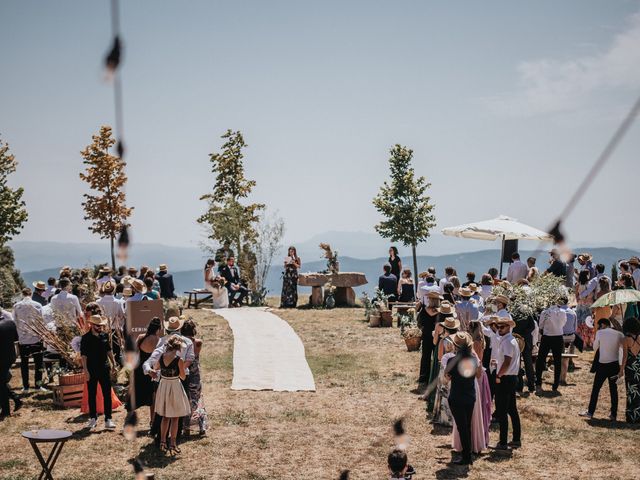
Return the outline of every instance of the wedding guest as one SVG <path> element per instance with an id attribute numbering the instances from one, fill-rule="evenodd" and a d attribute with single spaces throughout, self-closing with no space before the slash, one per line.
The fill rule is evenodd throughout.
<path id="1" fill-rule="evenodd" d="M 144 281 L 144 280 L 146 277 L 146 275 L 150 268 L 146 265 L 142 265 L 140 268 L 138 277 L 137 278 Z"/>
<path id="2" fill-rule="evenodd" d="M 562 354 L 564 350 L 564 344 L 563 333 L 567 318 L 565 311 L 561 308 L 559 302 L 541 312 L 538 324 L 541 335 L 542 333 L 536 364 L 536 386 L 540 391 L 542 387 L 542 375 L 546 365 L 548 353 L 551 351 L 553 356 L 554 372 L 554 379 L 552 388 L 554 392 L 558 390 L 560 379 L 562 359 Z"/>
<path id="3" fill-rule="evenodd" d="M 122 365 L 121 352 L 122 348 L 121 341 L 124 338 L 123 335 L 125 323 L 125 304 L 124 300 L 115 298 L 114 296 L 116 285 L 114 280 L 108 280 L 102 284 L 101 291 L 101 297 L 95 301 L 100 307 L 101 313 L 108 321 L 108 328 L 111 334 L 113 353 L 119 364 Z"/>
<path id="4" fill-rule="evenodd" d="M 128 276 L 129 276 L 133 279 L 137 278 L 138 276 L 138 271 L 136 267 L 135 267 L 132 266 L 127 269 Z"/>
<path id="5" fill-rule="evenodd" d="M 408 458 L 405 449 L 395 448 L 388 456 L 387 463 L 388 461 L 389 477 L 390 480 L 394 479 L 411 480 L 415 474 L 414 468 L 408 464 Z"/>
<path id="6" fill-rule="evenodd" d="M 476 275 L 475 272 L 469 272 L 466 274 L 466 278 L 467 280 L 462 285 L 462 287 L 468 287 L 471 283 L 475 283 L 475 279 Z"/>
<path id="7" fill-rule="evenodd" d="M 499 277 L 499 273 L 497 268 L 493 267 L 489 268 L 487 273 L 491 276 L 492 280 L 494 286 L 498 285 L 501 283 L 501 279 Z"/>
<path id="8" fill-rule="evenodd" d="M 449 384 L 444 381 L 444 370 L 441 363 L 442 357 L 453 350 L 453 345 L 449 337 L 454 334 L 459 330 L 460 325 L 459 321 L 455 318 L 455 309 L 453 305 L 445 301 L 442 301 L 439 308 L 440 318 L 434 330 L 434 336 L 433 340 L 434 346 L 433 355 L 429 380 L 429 384 L 437 383 L 436 390 L 430 393 L 426 393 L 419 398 L 427 400 L 427 411 L 432 413 L 432 422 L 444 425 L 451 425 L 452 419 L 451 414 L 446 399 L 448 395 Z"/>
<path id="9" fill-rule="evenodd" d="M 168 268 L 166 264 L 160 264 L 158 270 L 159 270 L 155 278 L 159 282 L 160 286 L 160 295 L 162 299 L 172 299 L 176 298 L 173 277 L 168 271 Z"/>
<path id="10" fill-rule="evenodd" d="M 106 266 L 105 266 L 101 268 L 99 273 L 99 277 L 96 281 L 96 283 L 99 290 L 105 282 L 110 281 L 114 281 L 112 276 L 111 275 L 112 271 L 110 267 Z"/>
<path id="11" fill-rule="evenodd" d="M 155 395 L 155 385 L 150 376 L 144 374 L 143 364 L 147 361 L 157 346 L 160 340 L 159 334 L 161 329 L 161 322 L 158 317 L 154 317 L 150 322 L 145 333 L 139 335 L 136 341 L 136 345 L 139 353 L 139 360 L 138 365 L 134 371 L 135 389 L 135 405 L 136 409 L 143 406 L 148 406 L 150 411 L 150 428 L 152 427 L 155 413 L 154 397 Z M 131 399 L 126 410 L 131 411 Z"/>
<path id="12" fill-rule="evenodd" d="M 440 280 L 437 276 L 437 272 L 435 267 L 431 266 L 432 267 L 428 267 L 427 271 L 429 275 L 433 277 L 435 281 L 436 285 L 440 286 L 439 285 Z"/>
<path id="13" fill-rule="evenodd" d="M 225 279 L 229 300 L 229 305 L 235 307 L 240 307 L 250 291 L 242 284 L 239 270 L 235 263 L 235 256 L 230 256 L 227 260 L 226 265 L 223 265 L 219 270 L 221 276 Z"/>
<path id="14" fill-rule="evenodd" d="M 492 295 L 493 287 L 493 278 L 488 274 L 484 274 L 481 278 L 480 294 L 485 301 Z"/>
<path id="15" fill-rule="evenodd" d="M 628 262 L 630 268 L 630 272 L 634 280 L 635 288 L 640 290 L 640 259 L 637 257 L 632 257 Z"/>
<path id="16" fill-rule="evenodd" d="M 589 279 L 590 279 L 596 276 L 596 272 L 592 262 L 592 257 L 589 253 L 585 253 L 578 255 L 577 260 L 581 267 L 581 271 L 586 270 L 589 274 Z"/>
<path id="17" fill-rule="evenodd" d="M 454 275 L 449 278 L 449 283 L 453 286 L 453 290 L 452 292 L 454 300 L 459 300 L 459 289 L 461 288 L 461 284 L 459 278 L 456 276 L 458 275 Z"/>
<path id="18" fill-rule="evenodd" d="M 455 275 L 455 269 L 451 266 L 447 266 L 444 271 L 445 273 L 445 277 L 441 279 L 440 279 L 439 283 L 440 291 L 441 294 L 444 294 L 444 285 L 450 282 L 450 278 Z"/>
<path id="19" fill-rule="evenodd" d="M 398 283 L 398 287 L 397 291 L 398 295 L 398 301 L 407 303 L 415 301 L 415 289 L 412 277 L 411 270 L 408 268 L 404 268 L 402 271 L 401 277 Z"/>
<path id="20" fill-rule="evenodd" d="M 477 382 L 478 383 L 477 398 L 481 411 L 484 436 L 484 447 L 488 446 L 489 442 L 489 434 L 492 415 L 492 398 L 487 371 L 484 367 L 485 362 L 484 357 L 487 350 L 487 341 L 483 331 L 483 326 L 480 320 L 471 322 L 469 332 L 473 342 L 473 350 L 478 358 L 480 363 L 479 368 L 482 370 L 481 375 Z"/>
<path id="21" fill-rule="evenodd" d="M 611 323 L 609 319 L 601 319 L 598 323 L 598 328 L 593 345 L 597 355 L 591 372 L 595 373 L 588 409 L 578 415 L 591 419 L 595 413 L 600 390 L 606 380 L 608 381 L 611 400 L 611 408 L 609 420 L 615 421 L 617 416 L 618 401 L 617 380 L 620 369 L 619 359 L 624 339 L 624 335 L 620 332 L 611 328 Z"/>
<path id="22" fill-rule="evenodd" d="M 480 362 L 472 348 L 473 343 L 469 334 L 465 332 L 459 332 L 451 337 L 456 352 L 452 357 L 444 356 L 443 361 L 446 376 L 451 382 L 448 400 L 449 406 L 454 419 L 452 446 L 454 450 L 461 453 L 461 457 L 452 462 L 458 465 L 468 465 L 473 463 L 471 453 L 481 453 L 486 447 L 484 440 L 484 429 L 480 404 L 477 397 L 477 379 L 481 374 Z"/>
<path id="23" fill-rule="evenodd" d="M 391 273 L 399 280 L 402 270 L 403 271 L 401 258 L 398 255 L 398 248 L 392 245 L 389 249 L 389 255 L 388 262 L 391 267 Z"/>
<path id="24" fill-rule="evenodd" d="M 626 389 L 626 403 L 625 418 L 627 423 L 632 423 L 636 424 L 640 423 L 640 325 L 640 321 L 636 318 L 628 318 L 623 325 L 623 333 L 625 336 L 622 343 L 623 355 L 619 373 L 620 378 L 624 376 Z"/>
<path id="25" fill-rule="evenodd" d="M 454 294 L 455 286 L 451 283 L 446 283 L 443 288 L 444 292 L 442 295 L 445 301 L 446 301 L 453 305 L 456 303 L 456 298 Z"/>
<path id="26" fill-rule="evenodd" d="M 396 300 L 397 290 L 397 286 L 398 280 L 396 276 L 391 273 L 391 265 L 385 264 L 383 267 L 383 274 L 379 277 L 378 284 L 378 289 L 382 291 L 385 295 L 389 297 L 389 301 L 393 302 Z"/>
<path id="27" fill-rule="evenodd" d="M 533 337 L 534 333 L 537 329 L 536 316 L 532 313 L 517 320 L 512 332 L 514 334 L 520 335 L 524 342 L 524 347 L 521 353 L 521 357 L 524 364 L 524 374 L 526 375 L 528 392 L 532 394 L 535 390 L 535 371 L 533 361 L 533 349 L 536 344 Z M 524 382 L 520 371 L 519 373 L 518 391 L 521 392 L 524 390 Z"/>
<path id="28" fill-rule="evenodd" d="M 507 277 L 507 281 L 512 284 L 517 284 L 518 281 L 522 279 L 526 279 L 528 274 L 529 269 L 520 259 L 520 255 L 518 252 L 514 252 L 511 256 L 512 261 L 508 268 Z"/>
<path id="29" fill-rule="evenodd" d="M 179 426 L 179 419 L 190 414 L 191 410 L 189 399 L 182 384 L 186 377 L 184 360 L 179 356 L 179 352 L 183 347 L 182 336 L 172 335 L 166 340 L 165 351 L 154 365 L 155 370 L 160 372 L 161 378 L 156 394 L 155 405 L 155 412 L 162 417 L 160 439 L 160 450 L 172 454 L 182 453 L 177 444 L 177 438 Z M 170 437 L 169 448 L 167 446 Z"/>
<path id="30" fill-rule="evenodd" d="M 145 297 L 150 300 L 156 300 L 160 299 L 160 293 L 157 291 L 153 289 L 154 283 L 154 279 L 147 276 L 147 277 L 144 278 L 143 282 L 146 288 L 146 290 Z"/>
<path id="31" fill-rule="evenodd" d="M 423 285 L 419 287 L 419 293 L 423 296 L 430 292 L 436 292 L 440 295 L 440 289 L 435 279 L 431 274 L 427 274 L 424 281 Z"/>
<path id="32" fill-rule="evenodd" d="M 549 262 L 550 266 L 548 268 L 545 273 L 554 275 L 558 277 L 562 277 L 562 278 L 566 277 L 566 264 L 561 261 L 558 251 L 554 249 L 549 252 L 550 256 Z"/>
<path id="33" fill-rule="evenodd" d="M 591 315 L 590 305 L 594 302 L 593 293 L 583 294 L 588 290 L 589 278 L 589 274 L 588 270 L 581 270 L 578 275 L 578 280 L 575 286 L 575 295 L 577 303 L 576 311 L 578 328 L 577 331 L 583 340 L 585 346 L 590 347 L 592 346 L 594 335 L 593 328 L 586 325 L 586 318 Z"/>
<path id="34" fill-rule="evenodd" d="M 136 279 L 138 278 L 133 278 L 130 282 L 131 288 L 133 292 L 133 295 L 126 299 L 125 306 L 126 309 L 126 304 L 130 302 L 134 302 L 146 300 L 147 287 L 143 281 Z"/>
<path id="35" fill-rule="evenodd" d="M 539 271 L 537 267 L 535 266 L 536 264 L 536 258 L 534 257 L 529 257 L 527 260 L 528 271 L 526 279 L 530 282 L 531 282 L 539 275 Z"/>
<path id="36" fill-rule="evenodd" d="M 47 286 L 45 290 L 42 295 L 45 299 L 49 302 L 51 298 L 55 293 L 57 288 L 57 282 L 56 278 L 52 277 L 49 277 L 47 281 Z"/>
<path id="37" fill-rule="evenodd" d="M 466 287 L 459 288 L 460 301 L 455 304 L 456 313 L 461 325 L 461 330 L 467 332 L 469 329 L 470 322 L 477 320 L 479 317 L 479 310 L 475 303 L 470 300 L 473 293 L 470 289 Z"/>
<path id="38" fill-rule="evenodd" d="M 189 418 L 185 418 L 185 422 L 183 428 L 184 433 L 189 435 L 191 426 L 197 427 L 200 435 L 205 435 L 208 427 L 208 418 L 204 403 L 200 367 L 200 354 L 202 349 L 203 343 L 202 339 L 197 338 L 197 330 L 195 322 L 191 319 L 187 319 L 181 329 L 181 335 L 189 339 L 193 343 L 194 351 L 194 359 L 189 368 L 188 387 L 189 396 L 191 407 L 191 412 Z"/>
<path id="39" fill-rule="evenodd" d="M 516 324 L 509 318 L 496 316 L 492 317 L 495 324 L 500 341 L 497 347 L 495 364 L 496 372 L 496 389 L 495 394 L 496 414 L 500 427 L 500 436 L 499 441 L 494 448 L 498 450 L 507 450 L 511 447 L 518 449 L 521 445 L 521 427 L 516 400 L 517 377 L 520 366 L 520 348 L 510 329 Z M 511 421 L 513 431 L 512 442 L 508 443 L 508 421 L 509 417 Z"/>
<path id="40" fill-rule="evenodd" d="M 507 308 L 510 301 L 508 297 L 504 295 L 497 295 L 494 299 L 494 304 L 496 308 L 496 315 L 500 317 L 507 318 L 511 319 L 511 315 L 508 311 Z"/>
<path id="41" fill-rule="evenodd" d="M 97 417 L 96 396 L 98 383 L 100 384 L 104 405 L 105 429 L 115 429 L 115 425 L 111 419 L 112 413 L 111 365 L 116 364 L 111 348 L 108 335 L 104 332 L 104 328 L 108 323 L 107 319 L 99 315 L 92 315 L 89 319 L 90 331 L 82 336 L 80 351 L 81 355 L 83 368 L 87 382 L 90 421 L 87 426 L 91 431 L 97 427 Z"/>
<path id="42" fill-rule="evenodd" d="M 2 310 L 2 314 L 0 318 L 0 419 L 10 416 L 10 404 L 9 399 L 13 396 L 15 406 L 14 410 L 18 410 L 23 403 L 13 395 L 9 387 L 9 382 L 11 379 L 11 367 L 16 360 L 16 355 L 15 342 L 19 340 L 17 329 L 15 323 L 8 312 Z"/>
<path id="43" fill-rule="evenodd" d="M 586 288 L 582 289 L 578 297 L 582 299 L 587 298 L 598 298 L 598 294 L 600 289 L 600 278 L 607 278 L 605 274 L 605 268 L 604 264 L 597 264 L 595 267 L 596 274 L 593 278 L 589 279 L 586 285 Z M 582 276 L 586 279 L 587 273 Z"/>
<path id="44" fill-rule="evenodd" d="M 121 283 L 122 279 L 126 276 L 127 272 L 126 266 L 119 266 L 117 272 L 113 277 L 113 279 L 117 285 Z"/>
<path id="45" fill-rule="evenodd" d="M 23 389 L 25 393 L 29 391 L 29 358 L 33 359 L 35 370 L 35 388 L 44 391 L 48 391 L 42 386 L 43 368 L 43 358 L 44 350 L 42 339 L 30 329 L 28 325 L 32 322 L 42 322 L 42 305 L 31 299 L 32 291 L 28 288 L 22 289 L 22 299 L 14 305 L 13 311 L 19 339 L 19 347 L 21 363 L 21 370 Z"/>
<path id="46" fill-rule="evenodd" d="M 70 293 L 72 287 L 70 279 L 66 277 L 63 277 L 58 281 L 60 292 L 52 297 L 50 302 L 52 306 L 55 315 L 68 325 L 77 325 L 83 321 L 83 312 L 78 297 Z"/>
<path id="47" fill-rule="evenodd" d="M 624 315 L 623 320 L 631 318 L 638 318 L 640 315 L 640 311 L 636 302 L 633 302 L 624 304 Z M 628 274 L 620 276 L 620 280 L 623 289 L 634 289 L 634 281 L 632 275 Z"/>
<path id="48" fill-rule="evenodd" d="M 566 322 L 563 328 L 563 339 L 564 347 L 569 349 L 569 353 L 572 354 L 575 352 L 575 344 L 577 328 L 577 316 L 574 310 L 568 306 L 568 302 L 569 300 L 567 295 L 562 295 L 559 300 L 559 307 L 562 309 L 566 316 Z"/>
<path id="49" fill-rule="evenodd" d="M 44 293 L 46 289 L 46 284 L 42 281 L 37 281 L 32 284 L 34 288 L 33 293 L 31 299 L 36 302 L 43 306 L 47 305 L 48 301 L 44 296 Z"/>
<path id="50" fill-rule="evenodd" d="M 575 254 L 571 254 L 566 264 L 565 287 L 569 289 L 573 289 L 575 284 L 575 268 L 574 263 L 577 257 Z"/>
<path id="51" fill-rule="evenodd" d="M 434 330 L 440 314 L 439 312 L 440 302 L 442 299 L 438 291 L 429 291 L 423 299 L 423 303 L 426 300 L 421 307 L 418 318 L 419 326 L 422 330 L 421 345 L 421 354 L 420 371 L 418 381 L 421 384 L 426 384 L 428 382 L 431 369 L 431 364 L 434 345 Z"/>
<path id="52" fill-rule="evenodd" d="M 283 283 L 281 297 L 281 308 L 294 308 L 297 306 L 298 298 L 297 285 L 298 287 L 298 273 L 301 266 L 301 261 L 297 254 L 297 250 L 294 246 L 290 246 L 288 250 L 287 255 L 284 260 L 284 266 L 285 270 L 283 274 Z"/>
<path id="53" fill-rule="evenodd" d="M 156 279 L 156 275 L 152 269 L 149 269 L 146 273 L 144 277 L 146 279 L 148 278 L 152 280 L 152 289 L 160 295 L 161 289 L 160 282 Z"/>
<path id="54" fill-rule="evenodd" d="M 477 307 L 480 314 L 484 313 L 485 307 L 485 302 L 481 294 L 481 289 L 476 283 L 472 283 L 467 286 L 472 293 L 471 300 Z"/>

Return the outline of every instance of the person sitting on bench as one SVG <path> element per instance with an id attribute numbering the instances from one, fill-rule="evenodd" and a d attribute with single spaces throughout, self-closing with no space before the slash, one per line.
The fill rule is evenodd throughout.
<path id="1" fill-rule="evenodd" d="M 237 307 L 241 306 L 244 299 L 248 294 L 249 292 L 248 288 L 244 286 L 241 282 L 239 270 L 235 263 L 235 256 L 229 256 L 226 265 L 221 266 L 219 270 L 220 275 L 224 278 L 227 284 L 229 299 L 229 307 Z"/>

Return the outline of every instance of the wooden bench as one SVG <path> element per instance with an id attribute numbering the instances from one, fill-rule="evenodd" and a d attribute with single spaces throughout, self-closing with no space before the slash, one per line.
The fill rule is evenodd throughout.
<path id="1" fill-rule="evenodd" d="M 201 304 L 211 302 L 212 304 L 212 295 L 209 291 L 205 290 L 192 290 L 183 292 L 188 295 L 188 302 L 187 307 L 188 309 L 192 308 L 197 309 Z M 200 299 L 198 297 L 199 295 L 205 297 Z"/>
<path id="2" fill-rule="evenodd" d="M 578 356 L 577 354 L 563 353 L 562 356 L 561 364 L 560 383 L 566 383 L 569 364 L 571 359 L 577 358 Z M 553 354 L 549 352 L 546 359 L 553 358 Z M 534 361 L 534 365 L 537 358 L 537 353 L 532 355 Z"/>

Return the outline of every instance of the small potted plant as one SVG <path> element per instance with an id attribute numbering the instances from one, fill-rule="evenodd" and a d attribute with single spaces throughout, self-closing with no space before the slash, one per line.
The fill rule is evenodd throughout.
<path id="1" fill-rule="evenodd" d="M 370 315 L 370 326 L 392 327 L 393 322 L 392 311 L 388 307 L 388 297 L 381 289 L 375 288 L 375 298 L 372 303 L 376 311 Z"/>
<path id="2" fill-rule="evenodd" d="M 364 308 L 364 314 L 365 322 L 369 322 L 372 314 L 375 310 L 372 301 L 366 292 L 362 293 L 361 301 Z"/>
<path id="3" fill-rule="evenodd" d="M 324 301 L 324 305 L 326 309 L 333 309 L 335 306 L 335 296 L 334 298 L 336 288 L 330 283 L 325 284 L 324 292 L 325 296 Z"/>
<path id="4" fill-rule="evenodd" d="M 422 334 L 422 330 L 418 327 L 414 309 L 412 309 L 406 314 L 399 315 L 399 322 L 401 330 L 401 334 L 403 337 L 408 351 L 415 351 L 419 350 Z"/>

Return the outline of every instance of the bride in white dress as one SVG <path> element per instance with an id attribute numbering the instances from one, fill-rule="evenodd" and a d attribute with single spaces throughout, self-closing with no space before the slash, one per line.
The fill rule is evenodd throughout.
<path id="1" fill-rule="evenodd" d="M 205 265 L 204 274 L 205 289 L 212 293 L 213 308 L 228 308 L 229 304 L 228 290 L 224 285 L 225 279 L 215 274 L 215 262 L 213 259 L 209 259 Z"/>

